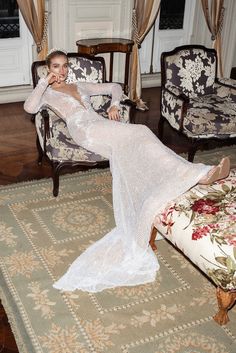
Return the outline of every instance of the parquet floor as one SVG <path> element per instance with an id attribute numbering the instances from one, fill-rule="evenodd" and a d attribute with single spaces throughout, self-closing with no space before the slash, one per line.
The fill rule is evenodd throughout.
<path id="1" fill-rule="evenodd" d="M 29 180 L 50 177 L 51 173 L 51 169 L 46 162 L 41 166 L 37 166 L 37 151 L 35 143 L 35 130 L 30 115 L 24 112 L 22 103 L 0 104 L 0 185 L 4 185 Z M 147 125 L 153 132 L 157 134 L 157 130 L 159 118 L 160 88 L 149 88 L 143 90 L 143 97 L 150 109 L 146 112 L 135 111 L 135 122 Z M 13 353 L 18 352 L 16 344 L 8 322 L 7 317 L 3 308 L 0 303 L 0 353 Z M 183 140 L 179 141 L 178 136 L 174 135 L 167 129 L 165 135 L 166 143 L 173 149 L 178 152 L 185 151 L 186 145 Z"/>

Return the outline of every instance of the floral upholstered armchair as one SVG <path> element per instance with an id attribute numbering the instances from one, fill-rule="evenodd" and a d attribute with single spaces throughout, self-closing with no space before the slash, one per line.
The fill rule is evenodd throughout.
<path id="1" fill-rule="evenodd" d="M 59 175 L 62 169 L 71 170 L 75 170 L 85 166 L 89 168 L 94 167 L 107 167 L 109 162 L 101 156 L 93 153 L 76 144 L 70 136 L 64 120 L 62 119 L 48 107 L 43 107 L 40 112 L 35 115 L 35 122 L 37 134 L 37 146 L 39 154 L 38 161 L 41 165 L 43 156 L 51 163 L 53 172 L 53 195 L 57 197 L 59 190 Z M 99 83 L 105 81 L 105 63 L 103 57 L 91 57 L 74 53 L 68 53 L 69 63 L 69 72 L 67 80 L 69 82 L 82 81 Z M 110 105 L 110 96 L 91 96 L 92 105 L 96 112 L 107 118 L 107 109 Z M 37 61 L 32 64 L 32 72 L 34 87 L 40 78 L 47 76 L 47 70 L 45 61 Z M 122 103 L 120 113 L 122 122 L 129 122 L 129 113 L 130 107 Z M 126 96 L 124 96 L 124 102 L 128 101 Z"/>
<path id="2" fill-rule="evenodd" d="M 234 142 L 236 135 L 236 81 L 224 79 L 220 80 L 217 77 L 217 57 L 215 49 L 209 49 L 199 45 L 188 45 L 175 48 L 173 51 L 161 53 L 161 71 L 162 75 L 161 94 L 161 117 L 159 127 L 160 138 L 162 139 L 163 135 L 163 124 L 166 119 L 172 127 L 189 138 L 191 143 L 188 153 L 188 160 L 193 161 L 196 150 L 211 139 L 219 139 Z"/>

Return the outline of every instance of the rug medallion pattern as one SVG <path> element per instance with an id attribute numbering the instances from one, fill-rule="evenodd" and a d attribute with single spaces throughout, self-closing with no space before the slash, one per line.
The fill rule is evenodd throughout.
<path id="1" fill-rule="evenodd" d="M 91 244 L 113 228 L 114 224 L 112 206 L 111 177 L 109 170 L 93 171 L 60 177 L 60 195 L 54 199 L 51 190 L 51 180 L 44 180 L 22 183 L 0 188 L 0 269 L 1 299 L 9 318 L 20 352 L 65 353 L 180 353 L 189 352 L 234 353 L 236 349 L 236 311 L 234 307 L 230 312 L 230 323 L 222 328 L 211 319 L 216 310 L 215 288 L 185 257 L 164 240 L 157 241 L 157 254 L 160 264 L 160 270 L 154 283 L 133 287 L 121 287 L 95 294 L 78 291 L 63 293 L 53 288 L 52 284 L 65 272 L 71 262 Z"/>

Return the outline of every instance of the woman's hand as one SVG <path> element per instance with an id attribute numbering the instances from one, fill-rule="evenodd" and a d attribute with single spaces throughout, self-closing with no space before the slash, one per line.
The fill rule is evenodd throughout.
<path id="1" fill-rule="evenodd" d="M 114 120 L 119 121 L 120 119 L 119 109 L 115 106 L 111 106 L 113 107 L 110 107 L 108 114 L 108 116 L 110 120 Z"/>
<path id="2" fill-rule="evenodd" d="M 63 80 L 61 80 L 61 75 L 53 72 L 50 72 L 47 77 L 48 83 L 50 85 L 54 83 L 55 82 L 59 83 Z"/>

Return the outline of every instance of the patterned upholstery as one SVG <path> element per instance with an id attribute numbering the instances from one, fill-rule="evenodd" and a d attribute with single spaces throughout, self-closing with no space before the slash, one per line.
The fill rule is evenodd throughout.
<path id="1" fill-rule="evenodd" d="M 81 162 L 96 162 L 103 161 L 104 158 L 85 149 L 77 145 L 70 136 L 68 130 L 64 121 L 48 108 L 49 116 L 49 136 L 46 140 L 46 154 L 51 161 L 66 162 L 64 161 Z M 97 60 L 92 60 L 86 57 L 80 56 L 72 56 L 71 58 L 69 53 L 69 72 L 67 80 L 68 83 L 76 82 L 78 80 L 84 82 L 96 82 L 100 83 L 104 81 L 104 65 L 103 61 Z M 110 104 L 110 97 L 106 96 L 93 96 L 91 99 L 92 105 L 96 112 L 103 116 L 105 118 L 107 118 L 107 109 Z M 37 113 L 35 121 L 38 136 L 41 147 L 44 151 L 44 122 L 41 113 Z M 45 63 L 36 67 L 36 73 L 35 71 L 36 81 L 47 75 L 47 69 Z M 122 122 L 129 122 L 129 108 L 122 104 L 120 113 Z M 123 99 L 128 98 L 124 96 Z"/>
<path id="2" fill-rule="evenodd" d="M 232 80 L 217 80 L 217 59 L 215 49 L 208 49 L 202 46 L 196 46 L 190 45 L 176 48 L 171 52 L 163 53 L 161 58 L 162 80 L 161 114 L 163 118 L 167 119 L 171 126 L 175 129 L 180 131 L 189 137 L 196 139 L 218 138 L 222 139 L 236 137 L 236 82 Z"/>
<path id="3" fill-rule="evenodd" d="M 102 156 L 93 153 L 87 150 L 76 144 L 70 136 L 64 120 L 58 117 L 52 112 L 48 108 L 50 119 L 50 137 L 46 141 L 46 154 L 51 161 L 55 161 L 64 162 L 69 160 L 72 161 L 81 161 L 92 162 L 104 160 Z M 45 129 L 43 120 L 41 114 L 37 114 L 35 122 L 36 122 L 36 127 L 41 147 L 43 148 L 44 143 L 43 138 Z"/>
<path id="4" fill-rule="evenodd" d="M 232 169 L 228 178 L 207 186 L 198 185 L 182 195 L 168 205 L 155 219 L 155 226 L 159 232 L 176 246 L 195 264 L 218 286 L 225 290 L 236 290 L 236 190 L 236 169 Z"/>

